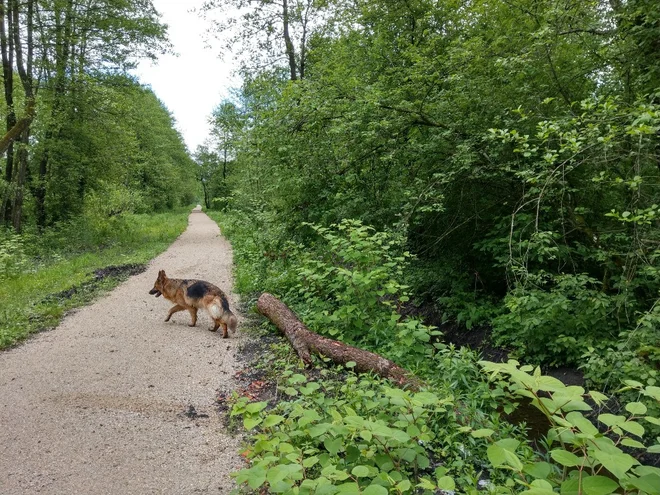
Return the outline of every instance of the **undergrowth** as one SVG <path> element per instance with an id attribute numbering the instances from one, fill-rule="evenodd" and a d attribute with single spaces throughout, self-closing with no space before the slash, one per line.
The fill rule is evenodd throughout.
<path id="1" fill-rule="evenodd" d="M 89 302 L 101 293 L 114 287 L 123 279 L 122 272 L 134 270 L 136 265 L 145 263 L 164 250 L 185 230 L 190 209 L 185 208 L 175 212 L 146 215 L 127 214 L 108 219 L 107 224 L 85 222 L 83 219 L 56 227 L 38 235 L 30 232 L 20 235 L 5 233 L 0 234 L 0 347 L 4 348 L 13 345 L 34 332 L 55 326 L 66 311 Z M 94 272 L 111 266 L 124 268 L 112 270 L 108 275 Z"/>
<path id="2" fill-rule="evenodd" d="M 426 385 L 422 390 L 402 390 L 374 376 L 353 374 L 351 362 L 346 369 L 326 369 L 328 363 L 319 362 L 313 370 L 303 370 L 296 358 L 275 356 L 265 364 L 280 390 L 280 399 L 275 405 L 235 395 L 231 414 L 251 435 L 246 453 L 250 465 L 234 475 L 244 491 L 263 493 L 309 494 L 359 493 L 373 495 L 425 493 L 519 493 L 544 495 L 552 493 L 598 495 L 617 493 L 660 495 L 660 469 L 643 463 L 660 450 L 660 440 L 655 439 L 660 388 L 629 381 L 624 386 L 637 397 L 624 405 L 623 414 L 603 412 L 609 397 L 542 376 L 540 370 L 511 361 L 505 365 L 477 361 L 475 354 L 443 344 L 438 330 L 399 313 L 410 294 L 401 277 L 410 258 L 395 235 L 379 232 L 356 221 L 345 221 L 329 228 L 307 225 L 312 233 L 306 242 L 281 244 L 263 228 L 255 236 L 248 212 L 240 215 L 223 214 L 220 225 L 233 242 L 238 290 L 253 299 L 258 291 L 269 291 L 282 298 L 314 331 L 385 355 L 415 372 Z M 500 418 L 522 402 L 531 402 L 548 421 L 550 428 L 540 442 L 530 442 L 521 430 Z"/>

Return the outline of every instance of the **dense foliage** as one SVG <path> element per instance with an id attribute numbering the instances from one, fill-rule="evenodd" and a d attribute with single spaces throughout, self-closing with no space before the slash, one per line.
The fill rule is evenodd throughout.
<path id="1" fill-rule="evenodd" d="M 521 359 L 547 365 L 582 365 L 592 384 L 617 386 L 622 378 L 653 379 L 660 359 L 658 249 L 658 162 L 660 118 L 657 46 L 660 11 L 655 2 L 460 1 L 294 1 L 277 7 L 267 2 L 255 2 L 255 10 L 242 9 L 244 26 L 286 15 L 293 33 L 307 32 L 292 52 L 299 66 L 303 52 L 305 72 L 291 73 L 289 59 L 256 69 L 245 59 L 243 91 L 236 102 L 245 120 L 233 130 L 229 192 L 222 195 L 260 234 L 256 241 L 267 261 L 290 255 L 288 241 L 308 247 L 319 241 L 307 222 L 323 228 L 351 219 L 392 235 L 413 256 L 403 275 L 413 301 L 468 329 L 478 324 L 492 327 L 495 341 Z M 279 27 L 268 32 L 268 49 L 290 56 L 290 48 Z"/>
<path id="2" fill-rule="evenodd" d="M 437 489 L 472 494 L 484 490 L 490 493 L 552 494 L 556 488 L 563 493 L 607 494 L 621 490 L 625 493 L 654 495 L 660 493 L 660 468 L 651 466 L 643 456 L 660 452 L 660 438 L 654 440 L 660 421 L 660 388 L 629 380 L 619 392 L 631 395 L 628 403 L 619 407 L 602 393 L 564 385 L 558 379 L 542 375 L 538 367 L 479 362 L 471 351 L 457 350 L 438 341 L 438 331 L 396 311 L 407 295 L 401 280 L 409 261 L 406 254 L 399 256 L 396 239 L 350 220 L 329 228 L 310 226 L 322 238 L 313 250 L 290 244 L 285 257 L 264 264 L 253 230 L 235 213 L 219 215 L 224 232 L 233 240 L 239 289 L 248 293 L 257 286 L 282 293 L 309 326 L 318 332 L 378 352 L 414 370 L 424 384 L 423 390 L 402 390 L 385 381 L 362 375 L 354 375 L 350 369 L 334 369 L 319 360 L 311 370 L 304 370 L 287 344 L 274 346 L 270 353 L 247 366 L 264 369 L 267 377 L 277 383 L 278 396 L 272 403 L 252 401 L 235 393 L 230 416 L 242 418 L 242 427 L 251 433 L 251 441 L 244 453 L 250 464 L 235 474 L 238 482 L 252 490 L 291 494 L 365 493 L 375 495 L 419 493 L 437 493 Z M 538 410 L 517 418 L 536 424 L 533 434 L 541 439 L 534 443 L 501 416 L 526 401 Z M 491 373 L 490 382 L 481 370 Z M 618 413 L 601 412 L 605 407 Z"/>
<path id="3" fill-rule="evenodd" d="M 207 3 L 207 16 L 219 7 L 241 6 L 230 22 L 217 24 L 220 32 L 239 23 L 251 43 L 243 55 L 244 87 L 234 102 L 244 120 L 232 132 L 231 162 L 217 204 L 228 213 L 222 223 L 235 245 L 238 289 L 247 295 L 266 290 L 283 298 L 313 330 L 380 353 L 414 370 L 429 386 L 420 394 L 396 391 L 367 377 L 341 376 L 339 382 L 272 366 L 288 399 L 266 414 L 263 404 L 237 399 L 233 412 L 248 430 L 257 428 L 248 455 L 252 464 L 237 476 L 249 488 L 281 493 L 436 493 L 440 490 L 501 493 L 658 493 L 660 470 L 643 465 L 658 448 L 658 368 L 660 361 L 659 195 L 660 105 L 660 6 L 648 0 L 602 1 L 461 0 L 255 1 L 212 0 Z M 489 328 L 495 342 L 529 365 L 481 363 L 496 382 L 487 385 L 471 353 L 456 353 L 430 324 Z M 533 445 L 499 419 L 497 402 L 505 411 L 525 397 L 549 420 L 542 439 Z M 592 393 L 541 375 L 537 366 L 582 366 Z M 415 310 L 442 317 L 426 323 L 410 315 Z M 618 393 L 620 404 L 602 394 Z"/>

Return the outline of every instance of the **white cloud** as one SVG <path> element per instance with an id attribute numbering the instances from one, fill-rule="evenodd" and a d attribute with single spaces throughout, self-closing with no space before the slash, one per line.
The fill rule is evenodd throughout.
<path id="1" fill-rule="evenodd" d="M 178 56 L 170 55 L 161 56 L 156 64 L 147 61 L 140 63 L 135 73 L 142 83 L 150 85 L 159 98 L 173 114 L 177 122 L 177 126 L 191 152 L 209 136 L 210 129 L 207 120 L 215 106 L 229 96 L 229 88 L 239 86 L 239 81 L 232 76 L 233 66 L 232 57 L 228 55 L 220 59 L 221 50 L 219 46 L 207 47 L 205 41 L 208 24 L 192 9 L 202 6 L 203 0 L 153 0 L 154 7 L 162 14 L 162 19 L 169 27 L 169 37 Z"/>

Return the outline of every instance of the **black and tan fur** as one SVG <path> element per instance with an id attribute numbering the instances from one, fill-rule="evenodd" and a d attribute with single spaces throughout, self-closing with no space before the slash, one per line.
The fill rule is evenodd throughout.
<path id="1" fill-rule="evenodd" d="M 168 278 L 164 270 L 160 270 L 153 288 L 148 293 L 157 297 L 161 295 L 175 304 L 170 310 L 165 321 L 169 321 L 174 313 L 185 310 L 189 311 L 192 321 L 188 326 L 195 327 L 197 320 L 197 309 L 206 309 L 214 322 L 214 326 L 208 330 L 216 332 L 221 325 L 223 329 L 223 338 L 229 337 L 228 329 L 234 333 L 237 326 L 237 317 L 230 311 L 227 298 L 222 290 L 209 282 L 198 280 Z"/>

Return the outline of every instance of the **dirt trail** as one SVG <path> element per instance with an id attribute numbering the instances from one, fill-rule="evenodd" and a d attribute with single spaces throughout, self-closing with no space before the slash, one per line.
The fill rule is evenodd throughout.
<path id="1" fill-rule="evenodd" d="M 130 278 L 105 297 L 65 318 L 56 329 L 38 335 L 22 346 L 0 353 L 0 495 L 28 494 L 226 494 L 233 486 L 228 474 L 242 465 L 237 453 L 239 440 L 228 436 L 214 405 L 215 390 L 231 387 L 240 332 L 229 340 L 207 330 L 211 320 L 201 310 L 197 328 L 188 328 L 189 312 L 176 313 L 168 324 L 163 321 L 171 303 L 148 295 L 159 269 L 165 269 L 170 277 L 206 279 L 228 292 L 234 311 L 236 299 L 230 292 L 232 257 L 230 244 L 220 236 L 218 226 L 202 212 L 192 212 L 187 230 L 167 251 L 151 262 L 146 272 Z M 185 414 L 192 405 L 199 416 L 194 420 Z"/>

